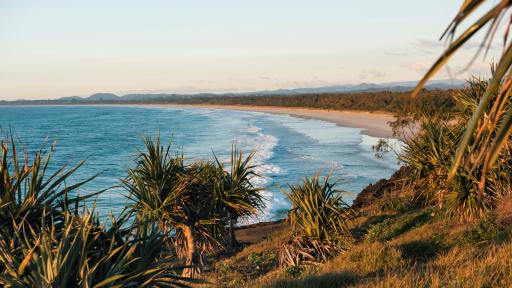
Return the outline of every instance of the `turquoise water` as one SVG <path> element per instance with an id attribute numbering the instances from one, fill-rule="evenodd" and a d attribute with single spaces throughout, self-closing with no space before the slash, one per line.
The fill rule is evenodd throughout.
<path id="1" fill-rule="evenodd" d="M 97 173 L 101 173 L 96 179 L 83 188 L 82 194 L 118 185 L 120 179 L 126 176 L 126 168 L 132 166 L 136 149 L 141 146 L 140 137 L 146 133 L 160 133 L 165 140 L 172 140 L 175 149 L 182 151 L 188 159 L 212 157 L 212 150 L 223 160 L 228 160 L 232 141 L 236 140 L 241 150 L 256 152 L 255 163 L 260 165 L 257 172 L 263 177 L 254 180 L 256 184 L 265 188 L 264 194 L 268 201 L 268 209 L 260 221 L 280 216 L 289 205 L 281 190 L 287 187 L 287 183 L 296 184 L 304 175 L 312 175 L 321 170 L 324 174 L 332 171 L 334 177 L 340 180 L 340 188 L 351 192 L 346 199 L 350 203 L 360 190 L 369 184 L 390 176 L 398 167 L 396 158 L 391 152 L 382 160 L 374 158 L 371 147 L 379 139 L 361 134 L 361 129 L 341 127 L 329 122 L 256 112 L 194 108 L 164 108 L 89 106 L 31 106 L 27 107 L 0 107 L 0 126 L 4 131 L 10 126 L 21 141 L 28 152 L 37 150 L 45 143 L 57 142 L 52 163 L 55 167 L 65 164 L 73 165 L 86 158 L 86 163 L 75 175 L 73 180 L 82 180 Z M 118 187 L 114 187 L 101 195 L 97 200 L 97 210 L 103 215 L 110 211 L 117 214 L 127 202 L 124 191 Z"/>

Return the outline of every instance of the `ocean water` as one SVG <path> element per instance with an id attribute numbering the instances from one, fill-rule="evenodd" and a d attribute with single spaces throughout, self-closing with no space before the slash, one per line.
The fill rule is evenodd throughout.
<path id="1" fill-rule="evenodd" d="M 255 164 L 259 165 L 257 173 L 262 176 L 254 180 L 255 184 L 265 188 L 264 192 L 268 205 L 267 211 L 256 220 L 266 220 L 283 217 L 289 203 L 281 191 L 289 184 L 298 184 L 305 175 L 332 173 L 332 177 L 339 180 L 339 188 L 347 191 L 346 200 L 349 204 L 364 187 L 382 178 L 387 178 L 400 167 L 393 153 L 387 153 L 383 159 L 377 159 L 371 148 L 379 139 L 362 134 L 362 129 L 341 127 L 329 122 L 256 112 L 195 108 L 116 107 L 110 106 L 44 106 L 0 107 L 0 126 L 6 135 L 6 129 L 11 128 L 29 154 L 52 143 L 56 143 L 51 169 L 66 164 L 70 166 L 75 165 L 82 159 L 87 159 L 86 164 L 77 171 L 71 180 L 78 181 L 99 173 L 98 177 L 81 189 L 81 194 L 112 187 L 97 198 L 97 211 L 102 215 L 112 212 L 117 214 L 128 202 L 125 191 L 119 187 L 119 179 L 126 177 L 126 169 L 133 166 L 136 149 L 141 147 L 141 137 L 147 133 L 161 133 L 164 143 L 172 140 L 174 149 L 183 152 L 188 160 L 203 158 L 212 158 L 212 151 L 222 160 L 229 160 L 232 141 L 236 141 L 243 152 L 256 151 Z"/>

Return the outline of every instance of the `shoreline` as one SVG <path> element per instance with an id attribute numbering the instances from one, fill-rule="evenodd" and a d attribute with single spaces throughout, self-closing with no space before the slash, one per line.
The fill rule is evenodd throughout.
<path id="1" fill-rule="evenodd" d="M 14 105 L 19 107 L 28 106 L 100 106 L 123 107 L 174 108 L 199 108 L 224 110 L 245 111 L 259 112 L 280 115 L 286 115 L 299 118 L 319 120 L 337 124 L 338 126 L 345 127 L 362 129 L 361 134 L 379 138 L 398 138 L 393 135 L 392 129 L 388 123 L 397 119 L 391 113 L 385 112 L 377 112 L 354 110 L 333 110 L 309 108 L 297 107 L 269 106 L 245 105 L 230 105 L 208 104 L 176 104 L 172 103 L 166 104 L 139 103 L 141 104 L 129 103 L 117 103 L 93 104 L 82 103 L 78 104 L 28 105 Z M 0 105 L 2 107 L 14 107 L 12 106 L 4 106 Z"/>
<path id="2" fill-rule="evenodd" d="M 282 115 L 286 115 L 299 118 L 320 120 L 334 123 L 340 126 L 354 128 L 362 129 L 361 133 L 369 136 L 383 138 L 394 138 L 392 130 L 388 123 L 396 118 L 390 113 L 362 111 L 346 110 L 342 111 L 336 110 L 314 109 L 309 108 L 293 107 L 264 106 L 242 105 L 220 105 L 198 104 L 114 104 L 109 106 L 151 107 L 162 108 L 200 108 L 259 112 Z"/>

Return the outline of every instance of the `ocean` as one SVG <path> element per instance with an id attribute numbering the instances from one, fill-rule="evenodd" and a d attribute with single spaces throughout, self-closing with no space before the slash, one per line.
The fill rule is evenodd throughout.
<path id="1" fill-rule="evenodd" d="M 74 175 L 71 180 L 80 181 L 100 172 L 98 177 L 83 187 L 80 193 L 84 194 L 111 187 L 96 199 L 96 211 L 101 215 L 120 212 L 128 202 L 125 191 L 119 187 L 120 179 L 125 177 L 127 168 L 133 167 L 136 150 L 142 146 L 141 137 L 147 133 L 160 134 L 164 143 L 172 141 L 173 150 L 183 152 L 187 160 L 213 157 L 213 152 L 223 161 L 228 160 L 233 140 L 245 152 L 256 151 L 255 164 L 259 165 L 256 172 L 262 177 L 254 179 L 255 184 L 265 188 L 263 192 L 268 204 L 267 210 L 257 220 L 269 220 L 283 217 L 289 203 L 281 191 L 291 184 L 297 184 L 307 175 L 332 173 L 332 178 L 339 180 L 339 188 L 348 191 L 345 199 L 349 204 L 364 187 L 390 175 L 400 167 L 394 153 L 387 153 L 382 160 L 375 157 L 372 147 L 379 139 L 362 134 L 362 129 L 341 127 L 330 122 L 257 112 L 198 108 L 174 108 L 107 106 L 0 106 L 0 126 L 3 130 L 2 134 L 6 135 L 7 129 L 11 128 L 29 156 L 35 151 L 55 143 L 51 170 L 65 164 L 71 167 L 86 158 L 86 163 Z"/>

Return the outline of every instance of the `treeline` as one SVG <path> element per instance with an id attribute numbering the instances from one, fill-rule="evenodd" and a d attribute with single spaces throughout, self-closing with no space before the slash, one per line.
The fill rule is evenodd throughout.
<path id="1" fill-rule="evenodd" d="M 447 113 L 460 111 L 461 107 L 457 103 L 453 97 L 460 91 L 455 89 L 445 90 L 428 90 L 424 89 L 417 97 L 412 98 L 410 92 L 393 92 L 389 91 L 371 92 L 346 93 L 324 94 L 289 95 L 283 96 L 243 96 L 227 97 L 229 96 L 203 98 L 198 97 L 168 101 L 172 103 L 187 104 L 237 105 L 275 106 L 292 107 L 299 107 L 336 110 L 350 110 L 381 111 L 399 113 L 409 112 L 413 114 L 418 114 L 425 113 L 430 115 L 436 113 Z"/>
<path id="2" fill-rule="evenodd" d="M 461 89 L 437 90 L 423 89 L 417 97 L 412 98 L 410 92 L 382 91 L 371 91 L 347 93 L 328 93 L 293 95 L 211 95 L 170 98 L 160 97 L 141 99 L 119 100 L 88 100 L 80 101 L 76 99 L 72 101 L 54 100 L 29 100 L 11 102 L 5 101 L 0 101 L 0 105 L 57 105 L 110 104 L 199 104 L 222 105 L 244 105 L 267 106 L 296 107 L 336 110 L 380 111 L 395 113 L 399 115 L 426 115 L 443 114 L 461 111 L 461 107 L 454 99 Z"/>

